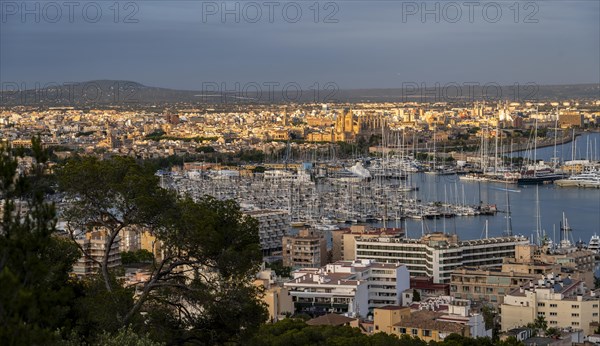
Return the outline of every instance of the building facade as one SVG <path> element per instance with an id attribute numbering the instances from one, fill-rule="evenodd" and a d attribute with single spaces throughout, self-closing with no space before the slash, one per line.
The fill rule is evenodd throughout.
<path id="1" fill-rule="evenodd" d="M 575 250 L 568 252 L 541 248 L 535 245 L 529 244 L 525 245 L 516 245 L 515 250 L 515 256 L 511 258 L 505 258 L 501 267 L 464 267 L 454 270 L 451 275 L 450 289 L 453 296 L 459 298 L 483 301 L 497 306 L 503 303 L 504 296 L 515 289 L 526 286 L 539 280 L 539 278 L 552 273 L 584 281 L 587 287 L 592 287 L 594 283 L 593 268 L 588 264 L 593 263 L 593 259 L 588 260 L 588 250 Z"/>
<path id="2" fill-rule="evenodd" d="M 317 315 L 329 312 L 342 313 L 347 313 L 365 318 L 376 307 L 391 305 L 400 305 L 402 301 L 402 292 L 409 288 L 410 283 L 408 270 L 402 265 L 380 263 L 370 260 L 359 260 L 355 261 L 340 261 L 320 268 L 302 269 L 293 272 L 293 280 L 284 283 L 284 287 L 288 288 L 293 299 L 296 311 Z"/>
<path id="3" fill-rule="evenodd" d="M 82 255 L 73 266 L 73 273 L 79 277 L 90 275 L 97 273 L 100 268 L 97 262 L 102 262 L 106 248 L 106 231 L 95 231 L 86 234 L 80 238 L 77 238 L 76 241 L 87 255 Z M 108 260 L 108 268 L 113 268 L 121 265 L 120 238 L 117 234 L 109 251 Z"/>
<path id="4" fill-rule="evenodd" d="M 389 228 L 385 229 L 381 228 L 376 229 L 372 229 L 365 226 L 350 226 L 352 227 L 331 231 L 332 237 L 332 261 L 338 261 L 342 260 L 347 261 L 355 259 L 356 248 L 355 243 L 358 237 L 367 238 L 392 237 L 397 237 L 403 234 L 402 230 L 398 228 Z"/>
<path id="5" fill-rule="evenodd" d="M 282 239 L 287 233 L 289 226 L 289 214 L 287 211 L 279 210 L 254 210 L 243 212 L 246 214 L 256 219 L 259 223 L 259 237 L 261 249 L 263 256 L 271 256 L 274 252 L 278 252 L 282 250 Z"/>
<path id="6" fill-rule="evenodd" d="M 292 236 L 284 236 L 282 239 L 282 247 L 283 265 L 288 267 L 297 268 L 317 268 L 327 264 L 327 244 L 324 235 L 320 232 L 313 230 L 305 229 L 299 231 L 298 235 Z"/>
<path id="7" fill-rule="evenodd" d="M 405 264 L 412 276 L 432 276 L 435 283 L 450 283 L 452 271 L 463 266 L 501 266 L 504 257 L 515 257 L 515 245 L 529 243 L 528 238 L 517 236 L 489 238 L 473 240 L 459 241 L 457 236 L 440 233 L 429 233 L 418 239 L 394 238 L 356 238 L 356 259 L 372 259 L 382 262 Z"/>
<path id="8" fill-rule="evenodd" d="M 549 274 L 536 282 L 509 292 L 504 298 L 504 302 L 501 306 L 501 329 L 504 331 L 523 326 L 534 322 L 538 316 L 544 317 L 549 327 L 582 329 L 586 335 L 593 334 L 599 321 L 600 305 L 600 297 L 593 291 L 588 290 L 583 281 L 569 278 L 564 278 L 560 275 Z"/>
<path id="9" fill-rule="evenodd" d="M 447 296 L 433 299 L 411 307 L 388 306 L 374 309 L 374 327 L 373 332 L 383 332 L 400 336 L 406 335 L 419 338 L 427 342 L 432 341 L 438 342 L 443 340 L 449 335 L 453 333 L 468 337 L 491 337 L 491 329 L 486 329 L 482 314 L 471 314 L 470 309 L 470 302 L 466 300 L 457 300 Z"/>

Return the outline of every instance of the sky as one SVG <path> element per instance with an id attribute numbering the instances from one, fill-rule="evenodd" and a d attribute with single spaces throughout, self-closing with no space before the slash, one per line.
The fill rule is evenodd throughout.
<path id="1" fill-rule="evenodd" d="M 255 85 L 280 87 L 292 82 L 304 89 L 321 89 L 329 82 L 343 89 L 378 88 L 398 88 L 410 82 L 429 87 L 436 84 L 495 83 L 502 85 L 600 83 L 600 1 L 474 1 L 468 4 L 464 1 L 291 1 L 119 1 L 75 1 L 69 6 L 62 2 L 0 0 L 0 83 L 17 83 L 29 89 L 38 84 L 78 82 L 100 79 L 131 80 L 147 85 L 200 91 L 206 83 L 218 83 L 224 90 Z"/>

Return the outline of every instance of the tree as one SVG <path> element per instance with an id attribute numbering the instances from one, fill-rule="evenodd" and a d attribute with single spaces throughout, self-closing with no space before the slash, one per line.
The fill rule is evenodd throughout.
<path id="1" fill-rule="evenodd" d="M 123 328 L 115 335 L 105 332 L 101 334 L 95 345 L 102 346 L 160 346 L 165 344 L 163 343 L 155 342 L 150 339 L 147 335 L 139 335 L 134 332 L 131 328 Z"/>
<path id="2" fill-rule="evenodd" d="M 413 289 L 413 301 L 416 302 L 422 301 L 421 300 L 420 293 L 415 289 Z"/>
<path id="3" fill-rule="evenodd" d="M 57 236 L 55 226 L 56 222 L 54 206 L 44 202 L 46 154 L 42 151 L 40 139 L 35 137 L 32 141 L 32 151 L 34 158 L 34 165 L 29 176 L 17 175 L 17 161 L 9 147 L 0 145 L 0 195 L 3 200 L 2 217 L 0 227 L 0 345 L 50 344 L 61 339 L 73 325 L 73 302 L 76 296 L 76 284 L 69 279 L 69 273 L 73 264 L 79 256 L 78 250 L 73 244 Z"/>
<path id="4" fill-rule="evenodd" d="M 130 251 L 121 253 L 121 262 L 125 265 L 129 264 L 142 263 L 152 263 L 154 260 L 154 255 L 150 251 L 143 249 L 135 251 Z"/>
<path id="5" fill-rule="evenodd" d="M 252 345 L 318 345 L 328 345 L 337 346 L 354 345 L 358 346 L 395 345 L 413 345 L 426 346 L 425 342 L 421 340 L 410 338 L 399 340 L 398 337 L 384 333 L 377 333 L 373 335 L 365 335 L 359 329 L 348 326 L 308 326 L 304 320 L 293 318 L 287 318 L 276 323 L 263 325 L 260 330 L 247 344 Z"/>
<path id="6" fill-rule="evenodd" d="M 540 315 L 538 315 L 535 320 L 534 323 L 534 327 L 540 330 L 545 331 L 546 331 L 548 327 L 544 316 Z"/>
<path id="7" fill-rule="evenodd" d="M 58 171 L 58 179 L 61 189 L 65 192 L 71 203 L 69 208 L 63 213 L 63 217 L 67 223 L 67 227 L 73 239 L 80 234 L 93 231 L 95 227 L 101 227 L 106 233 L 106 249 L 102 261 L 97 261 L 107 290 L 112 291 L 111 281 L 108 267 L 109 253 L 116 238 L 122 230 L 137 226 L 151 229 L 159 226 L 163 219 L 161 212 L 167 210 L 174 205 L 174 195 L 158 187 L 158 177 L 153 175 L 152 167 L 137 164 L 133 159 L 121 157 L 101 161 L 93 157 L 85 157 L 68 161 L 66 165 Z"/>
<path id="8" fill-rule="evenodd" d="M 71 206 L 63 213 L 74 238 L 78 232 L 90 232 L 88 224 L 99 225 L 107 232 L 106 248 L 110 249 L 118 234 L 124 229 L 149 231 L 161 245 L 161 256 L 152 262 L 150 278 L 138 287 L 138 294 L 134 302 L 132 290 L 123 288 L 107 265 L 108 249 L 98 263 L 101 275 L 88 287 L 87 306 L 111 307 L 97 324 L 103 324 L 105 329 L 113 332 L 132 323 L 136 331 L 150 334 L 155 340 L 179 343 L 194 342 L 209 344 L 220 344 L 228 342 L 240 342 L 253 334 L 267 317 L 266 309 L 258 299 L 259 289 L 251 284 L 251 280 L 261 263 L 257 221 L 241 212 L 238 204 L 233 201 L 220 201 L 208 196 L 195 201 L 188 197 L 179 198 L 171 192 L 161 189 L 151 166 L 138 163 L 129 158 L 117 158 L 101 161 L 90 157 L 68 162 L 58 173 L 60 185 L 71 201 Z M 99 317 L 87 314 L 92 320 Z"/>
<path id="9" fill-rule="evenodd" d="M 493 308 L 488 305 L 484 305 L 482 308 L 482 313 L 484 320 L 486 329 L 490 329 L 494 328 L 495 322 L 495 318 L 496 314 Z"/>
<path id="10" fill-rule="evenodd" d="M 273 270 L 276 274 L 277 275 L 283 277 L 290 277 L 292 268 L 283 265 L 283 260 L 279 260 L 271 263 L 267 263 L 267 267 L 268 267 Z"/>

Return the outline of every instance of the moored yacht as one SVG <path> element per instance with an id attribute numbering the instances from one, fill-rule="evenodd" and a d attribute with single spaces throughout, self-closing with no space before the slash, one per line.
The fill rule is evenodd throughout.
<path id="1" fill-rule="evenodd" d="M 588 244 L 588 249 L 596 254 L 599 254 L 600 252 L 600 236 L 597 235 L 597 234 L 593 234 Z"/>

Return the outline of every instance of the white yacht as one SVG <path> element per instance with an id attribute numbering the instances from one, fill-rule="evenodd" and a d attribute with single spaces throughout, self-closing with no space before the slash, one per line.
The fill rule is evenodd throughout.
<path id="1" fill-rule="evenodd" d="M 600 236 L 597 235 L 597 234 L 593 234 L 588 244 L 588 249 L 596 254 L 599 254 L 600 252 Z"/>
<path id="2" fill-rule="evenodd" d="M 562 187 L 583 187 L 600 188 L 600 172 L 596 171 L 590 171 L 575 175 L 574 175 L 566 179 L 556 180 L 555 184 Z"/>

